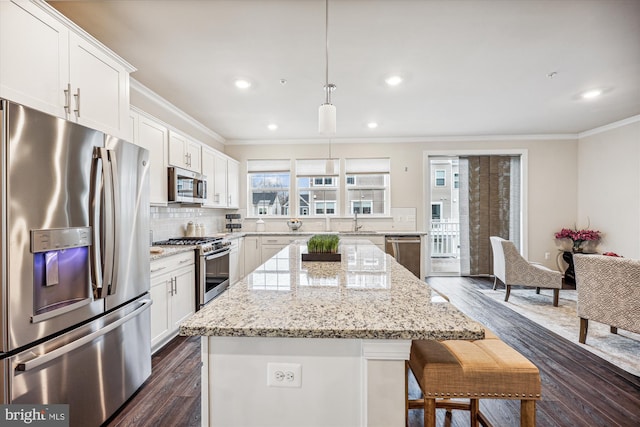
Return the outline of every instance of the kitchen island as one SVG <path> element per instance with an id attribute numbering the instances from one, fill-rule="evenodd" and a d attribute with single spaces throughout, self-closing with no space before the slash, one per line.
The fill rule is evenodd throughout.
<path id="1" fill-rule="evenodd" d="M 404 360 L 408 360 L 411 339 L 478 339 L 484 336 L 483 327 L 463 314 L 369 241 L 342 239 L 340 246 L 342 262 L 301 262 L 301 255 L 306 249 L 305 241 L 291 244 L 182 324 L 180 334 L 202 336 L 202 405 L 203 425 L 222 426 L 404 426 Z"/>

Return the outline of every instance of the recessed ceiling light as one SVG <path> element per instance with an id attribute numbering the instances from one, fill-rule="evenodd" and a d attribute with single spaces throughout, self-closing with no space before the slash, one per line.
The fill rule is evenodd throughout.
<path id="1" fill-rule="evenodd" d="M 235 81 L 235 86 L 240 89 L 246 89 L 250 87 L 252 83 L 247 80 L 241 79 L 239 79 Z"/>
<path id="2" fill-rule="evenodd" d="M 400 84 L 403 80 L 402 77 L 401 77 L 397 75 L 392 75 L 394 76 L 389 76 L 389 77 L 385 79 L 386 84 L 390 86 L 396 86 Z"/>
<path id="3" fill-rule="evenodd" d="M 377 128 L 378 127 L 378 123 L 374 122 L 369 122 L 367 125 L 368 128 L 373 129 Z"/>
<path id="4" fill-rule="evenodd" d="M 590 90 L 585 92 L 582 94 L 582 98 L 586 99 L 590 99 L 595 98 L 601 95 L 602 93 L 602 91 L 598 89 L 593 89 L 595 90 Z"/>
<path id="5" fill-rule="evenodd" d="M 274 131 L 278 129 L 278 125 L 274 123 L 272 123 L 267 126 L 269 130 Z"/>

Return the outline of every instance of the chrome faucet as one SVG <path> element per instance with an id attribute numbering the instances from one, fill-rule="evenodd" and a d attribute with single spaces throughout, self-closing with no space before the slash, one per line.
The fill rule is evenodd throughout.
<path id="1" fill-rule="evenodd" d="M 358 212 L 356 209 L 355 213 L 354 222 L 354 232 L 356 232 L 363 227 L 361 226 L 363 225 L 358 225 Z"/>

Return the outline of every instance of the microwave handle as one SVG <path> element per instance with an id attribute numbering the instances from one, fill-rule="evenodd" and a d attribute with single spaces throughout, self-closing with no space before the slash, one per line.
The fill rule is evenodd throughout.
<path id="1" fill-rule="evenodd" d="M 198 193 L 196 196 L 199 198 L 203 199 L 207 199 L 207 182 L 204 180 L 198 180 L 197 189 Z"/>

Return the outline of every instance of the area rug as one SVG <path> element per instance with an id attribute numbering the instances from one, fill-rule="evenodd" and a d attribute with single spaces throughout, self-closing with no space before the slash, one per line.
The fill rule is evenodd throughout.
<path id="1" fill-rule="evenodd" d="M 498 290 L 486 289 L 479 289 L 478 291 L 529 319 L 533 321 L 621 368 L 635 375 L 640 377 L 640 335 L 619 329 L 617 334 L 611 334 L 609 326 L 593 321 L 589 322 L 586 344 L 578 343 L 579 331 L 579 318 L 576 311 L 577 291 L 573 290 L 560 290 L 559 307 L 552 306 L 552 290 L 541 290 L 541 294 L 536 294 L 534 289 L 523 288 L 519 289 L 512 288 L 510 297 L 508 302 L 504 302 L 505 289 Z"/>

